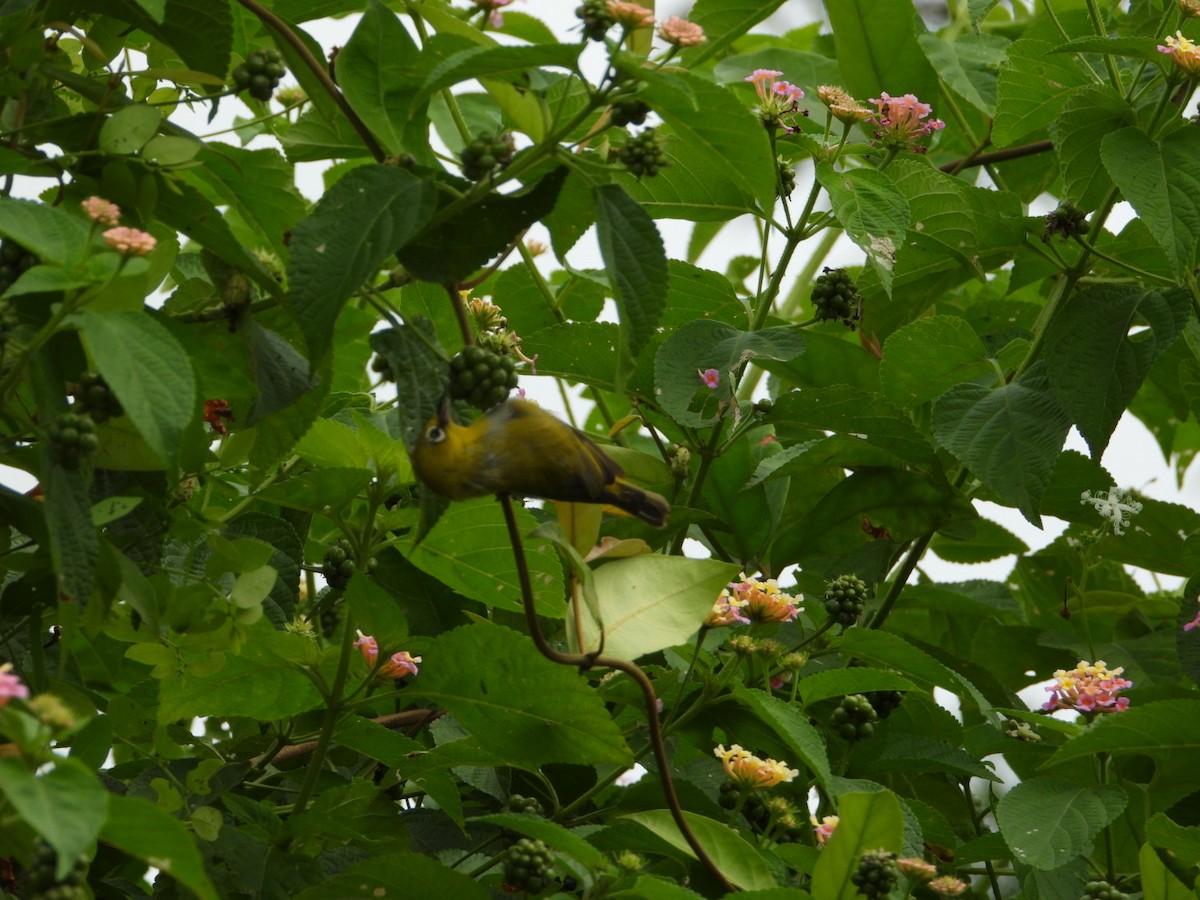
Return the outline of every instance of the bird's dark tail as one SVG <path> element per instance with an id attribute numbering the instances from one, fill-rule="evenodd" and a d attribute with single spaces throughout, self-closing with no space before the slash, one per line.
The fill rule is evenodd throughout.
<path id="1" fill-rule="evenodd" d="M 662 496 L 642 489 L 618 477 L 614 482 L 605 486 L 604 501 L 658 528 L 665 527 L 666 519 L 670 512 L 670 506 Z"/>

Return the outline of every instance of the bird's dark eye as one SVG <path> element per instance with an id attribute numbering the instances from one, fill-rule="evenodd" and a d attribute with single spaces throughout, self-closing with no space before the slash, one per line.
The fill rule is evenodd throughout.
<path id="1" fill-rule="evenodd" d="M 433 424 L 428 427 L 425 433 L 425 439 L 430 443 L 436 444 L 445 441 L 446 433 L 444 428 L 437 424 Z"/>

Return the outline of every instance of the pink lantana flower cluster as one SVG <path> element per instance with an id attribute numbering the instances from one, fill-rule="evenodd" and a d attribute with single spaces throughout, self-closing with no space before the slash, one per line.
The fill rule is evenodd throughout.
<path id="1" fill-rule="evenodd" d="M 4 706 L 12 699 L 28 699 L 30 695 L 29 688 L 23 683 L 19 677 L 11 672 L 12 667 L 11 663 L 0 664 L 0 707 Z"/>
<path id="2" fill-rule="evenodd" d="M 156 239 L 148 233 L 131 227 L 120 226 L 106 230 L 103 234 L 104 239 L 109 247 L 126 256 L 146 256 L 155 249 Z"/>
<path id="3" fill-rule="evenodd" d="M 1164 45 L 1158 45 L 1156 50 L 1170 56 L 1177 67 L 1192 78 L 1200 78 L 1200 46 L 1185 36 L 1181 32 L 1177 32 L 1175 36 L 1168 36 L 1164 38 Z"/>
<path id="4" fill-rule="evenodd" d="M 81 206 L 89 219 L 98 224 L 108 226 L 115 226 L 119 223 L 119 219 L 121 214 L 120 209 L 116 204 L 98 196 L 90 196 L 81 202 Z"/>
<path id="5" fill-rule="evenodd" d="M 774 579 L 748 578 L 742 573 L 739 581 L 729 583 L 718 597 L 705 623 L 709 628 L 737 624 L 789 622 L 796 618 L 803 609 L 794 596 L 782 591 Z"/>
<path id="6" fill-rule="evenodd" d="M 801 773 L 797 770 L 789 769 L 786 763 L 770 759 L 762 759 L 754 755 L 737 744 L 733 744 L 727 751 L 723 745 L 718 745 L 714 750 L 714 755 L 722 761 L 724 771 L 737 787 L 743 790 L 751 791 L 766 789 L 790 781 Z"/>
<path id="7" fill-rule="evenodd" d="M 393 654 L 378 670 L 377 675 L 380 679 L 397 679 L 410 675 L 418 675 L 418 665 L 422 660 L 420 656 L 414 657 L 406 651 L 402 651 Z M 379 654 L 378 643 L 373 636 L 363 634 L 360 629 L 354 646 L 359 649 L 368 668 L 374 670 Z"/>
<path id="8" fill-rule="evenodd" d="M 941 128 L 946 124 L 938 119 L 927 119 L 932 111 L 931 105 L 921 102 L 914 94 L 906 94 L 900 97 L 893 97 L 882 91 L 880 97 L 869 99 L 877 108 L 871 120 L 875 128 L 874 138 L 882 145 L 923 153 L 928 149 L 919 142 Z"/>
<path id="9" fill-rule="evenodd" d="M 796 115 L 807 116 L 808 112 L 800 107 L 799 102 L 805 95 L 801 88 L 786 81 L 777 80 L 783 73 L 777 70 L 757 69 L 743 79 L 753 84 L 759 99 L 757 113 L 759 117 L 768 128 L 781 128 L 788 134 L 796 133 L 795 119 Z"/>
<path id="10" fill-rule="evenodd" d="M 1123 666 L 1109 670 L 1104 660 L 1097 660 L 1094 664 L 1081 660 L 1073 670 L 1058 670 L 1054 673 L 1055 683 L 1045 689 L 1053 695 L 1041 706 L 1044 711 L 1063 710 L 1074 710 L 1085 713 L 1124 711 L 1128 708 L 1130 700 L 1126 697 L 1117 697 L 1119 692 L 1133 686 L 1132 682 L 1122 677 Z"/>

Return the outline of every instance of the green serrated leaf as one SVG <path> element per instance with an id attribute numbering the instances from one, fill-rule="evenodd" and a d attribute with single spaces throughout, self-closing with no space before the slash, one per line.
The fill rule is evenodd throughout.
<path id="1" fill-rule="evenodd" d="M 1022 863 L 1044 870 L 1056 869 L 1076 857 L 1091 853 L 1093 842 L 1102 829 L 1118 817 L 1127 804 L 1127 798 L 1118 790 L 1107 788 L 1091 788 L 1058 779 L 1034 778 L 1015 785 L 1001 800 L 996 811 L 997 821 L 1007 844 Z"/>
<path id="2" fill-rule="evenodd" d="M 996 146 L 1007 147 L 1051 124 L 1057 117 L 1071 95 L 1070 89 L 1090 83 L 1087 75 L 1072 57 L 1052 54 L 1056 45 L 1036 39 L 1021 39 L 1009 46 L 1006 61 L 1000 69 L 995 119 L 992 136 Z"/>
<path id="3" fill-rule="evenodd" d="M 14 241 L 46 262 L 70 267 L 82 259 L 89 242 L 89 225 L 84 218 L 70 215 L 60 209 L 31 201 L 4 198 L 0 203 L 0 235 Z"/>
<path id="4" fill-rule="evenodd" d="M 1123 712 L 1105 715 L 1089 730 L 1061 746 L 1045 765 L 1053 766 L 1101 752 L 1117 755 L 1136 753 L 1149 754 L 1194 753 L 1200 750 L 1200 700 L 1167 700 L 1132 706 Z"/>
<path id="5" fill-rule="evenodd" d="M 82 472 L 51 464 L 44 475 L 46 514 L 46 525 L 49 532 L 50 551 L 60 592 L 80 603 L 86 602 L 93 586 L 95 568 L 99 554 L 99 541 L 91 519 L 91 508 L 87 480 Z"/>
<path id="6" fill-rule="evenodd" d="M 1030 549 L 1025 542 L 999 524 L 988 519 L 979 518 L 973 522 L 974 533 L 966 538 L 937 534 L 930 544 L 930 549 L 940 558 L 948 562 L 967 564 L 986 562 L 1009 555 L 1026 553 Z"/>
<path id="7" fill-rule="evenodd" d="M 1105 167 L 1101 153 L 1102 143 L 1107 136 L 1132 124 L 1135 114 L 1128 102 L 1108 85 L 1092 85 L 1074 91 L 1060 113 L 1049 126 L 1063 179 L 1065 198 L 1083 210 L 1096 210 L 1114 181 Z"/>
<path id="8" fill-rule="evenodd" d="M 654 332 L 664 310 L 669 283 L 669 271 L 661 236 L 646 212 L 617 185 L 601 185 L 594 188 L 597 234 L 600 249 L 618 304 L 624 341 L 631 355 L 636 355 Z"/>
<path id="9" fill-rule="evenodd" d="M 1102 455 L 1119 420 L 1141 386 L 1155 359 L 1180 335 L 1192 308 L 1186 290 L 1180 288 L 1163 291 L 1122 285 L 1098 285 L 1071 295 L 1047 330 L 1046 347 L 1047 370 L 1054 395 L 1065 412 L 1075 422 L 1096 460 Z M 1130 327 L 1144 322 L 1150 326 L 1131 340 Z"/>
<path id="10" fill-rule="evenodd" d="M 911 0 L 841 0 L 824 4 L 833 30 L 837 58 L 843 74 L 843 82 L 852 95 L 862 98 L 877 96 L 883 90 L 912 92 L 926 102 L 935 102 L 938 92 L 937 75 L 922 51 L 917 39 L 925 30 Z"/>
<path id="11" fill-rule="evenodd" d="M 233 37 L 232 5 L 226 3 L 213 3 L 208 0 L 166 0 L 165 11 L 161 18 L 156 15 L 157 10 L 142 0 L 110 0 L 103 9 L 105 13 L 133 24 L 167 45 L 178 54 L 188 68 L 223 78 L 228 73 Z"/>
<path id="12" fill-rule="evenodd" d="M 387 364 L 396 383 L 398 395 L 405 397 L 405 402 L 397 406 L 401 438 L 408 451 L 412 452 L 425 426 L 434 413 L 449 381 L 449 373 L 429 320 L 422 317 L 411 317 L 407 323 L 387 330 L 373 333 L 370 338 L 371 347 Z"/>
<path id="13" fill-rule="evenodd" d="M 396 257 L 412 275 L 422 280 L 449 284 L 464 279 L 502 252 L 526 229 L 552 211 L 567 174 L 567 167 L 559 167 L 543 177 L 536 184 L 518 193 L 502 195 L 491 194 L 419 234 L 414 240 L 401 244 Z"/>
<path id="14" fill-rule="evenodd" d="M 329 348 L 335 323 L 344 302 L 366 281 L 374 276 L 385 258 L 407 243 L 428 222 L 434 211 L 436 198 L 432 182 L 397 167 L 376 165 L 354 168 L 339 180 L 321 199 L 310 216 L 294 227 L 290 242 L 291 257 L 288 268 L 289 305 L 302 330 L 313 358 L 321 358 Z"/>
<path id="15" fill-rule="evenodd" d="M 995 376 L 995 370 L 987 361 L 986 349 L 967 320 L 950 316 L 931 316 L 916 321 L 892 333 L 885 344 L 883 358 L 880 363 L 880 381 L 886 398 L 900 408 L 911 409 L 936 399 L 955 385 Z"/>
<path id="16" fill-rule="evenodd" d="M 406 118 L 414 103 L 419 77 L 413 62 L 419 51 L 412 38 L 395 13 L 375 0 L 369 3 L 351 37 L 338 55 L 337 64 L 338 83 L 349 103 L 389 155 L 396 156 L 404 151 Z"/>
<path id="17" fill-rule="evenodd" d="M 639 66 L 628 69 L 628 75 L 646 83 L 639 97 L 652 106 L 668 125 L 677 142 L 687 145 L 696 156 L 705 160 L 702 164 L 714 180 L 728 182 L 742 195 L 756 199 L 761 208 L 769 208 L 774 199 L 776 166 L 767 134 L 760 121 L 729 89 L 679 69 L 648 70 Z"/>
<path id="18" fill-rule="evenodd" d="M 750 709 L 765 724 L 769 726 L 809 770 L 818 784 L 827 792 L 833 793 L 833 776 L 824 742 L 820 734 L 804 713 L 795 706 L 762 691 L 737 687 L 734 695 L 738 702 Z"/>
<path id="19" fill-rule="evenodd" d="M 59 759 L 51 770 L 36 776 L 24 760 L 16 758 L 0 758 L 0 788 L 6 800 L 21 818 L 47 841 L 57 852 L 56 878 L 64 880 L 78 859 L 93 845 L 105 821 L 110 797 L 93 774 L 77 761 Z"/>
<path id="20" fill-rule="evenodd" d="M 829 431 L 850 435 L 886 450 L 891 454 L 928 471 L 935 466 L 935 453 L 927 438 L 919 432 L 908 417 L 878 395 L 844 385 L 835 385 L 785 393 L 778 398 L 766 421 L 776 425 L 782 436 L 797 434 L 794 430 Z"/>
<path id="21" fill-rule="evenodd" d="M 492 607 L 517 611 L 522 609 L 518 575 L 507 530 L 498 503 L 491 497 L 453 503 L 421 543 L 407 555 L 418 568 L 436 577 L 463 595 Z M 540 614 L 561 617 L 564 612 L 562 567 L 548 543 L 527 544 L 526 552 L 533 582 L 535 604 Z M 535 524 L 532 514 L 519 508 L 516 512 L 519 527 L 523 534 L 531 531 Z"/>
<path id="22" fill-rule="evenodd" d="M 198 715 L 233 716 L 272 719 L 294 715 L 319 707 L 324 702 L 310 679 L 303 674 L 295 662 L 275 650 L 285 651 L 296 642 L 307 644 L 309 640 L 301 636 L 273 632 L 272 627 L 261 621 L 254 639 L 247 641 L 237 653 L 226 653 L 219 669 L 209 674 L 176 673 L 162 681 L 158 716 L 161 723 Z"/>
<path id="23" fill-rule="evenodd" d="M 205 144 L 197 158 L 203 165 L 185 171 L 182 177 L 203 192 L 217 205 L 225 205 L 235 211 L 240 221 L 253 235 L 258 246 L 268 248 L 282 260 L 287 258 L 287 234 L 305 215 L 306 203 L 295 187 L 294 171 L 274 149 L 249 150 L 213 142 Z"/>
<path id="24" fill-rule="evenodd" d="M 1196 192 L 1200 182 L 1200 134 L 1194 129 L 1179 129 L 1156 141 L 1138 127 L 1131 126 L 1105 136 L 1101 144 L 1101 156 L 1108 173 L 1163 248 L 1179 276 L 1195 267 L 1200 239 L 1200 195 Z"/>
<path id="25" fill-rule="evenodd" d="M 732 402 L 732 375 L 747 363 L 763 360 L 790 361 L 804 352 L 805 338 L 795 329 L 784 327 L 769 328 L 754 332 L 744 332 L 724 323 L 707 319 L 698 319 L 679 327 L 660 347 L 655 358 L 655 385 L 662 408 L 680 424 L 699 427 L 711 426 L 726 412 Z M 701 374 L 709 369 L 717 370 L 718 384 L 711 388 Z"/>
<path id="26" fill-rule="evenodd" d="M 1003 502 L 1016 506 L 1030 522 L 1040 527 L 1039 505 L 1070 425 L 1069 419 L 1051 392 L 1044 363 L 1037 363 L 1014 382 L 995 388 L 972 384 L 959 385 L 946 392 L 933 406 L 933 432 L 939 443 L 953 454 Z"/>
<path id="27" fill-rule="evenodd" d="M 199 400 L 195 378 L 188 355 L 173 335 L 152 314 L 144 312 L 97 313 L 84 311 L 73 318 L 90 355 L 142 436 L 164 465 L 172 482 L 176 478 L 184 432 L 199 414 Z"/>
<path id="28" fill-rule="evenodd" d="M 425 652 L 420 677 L 421 694 L 448 709 L 462 726 L 494 753 L 502 756 L 513 766 L 534 767 L 551 762 L 629 765 L 632 758 L 619 730 L 606 711 L 600 698 L 575 671 L 542 658 L 527 637 L 500 627 L 482 624 L 461 627 L 436 638 Z"/>
<path id="29" fill-rule="evenodd" d="M 828 193 L 835 214 L 851 239 L 866 253 L 885 288 L 889 291 L 898 248 L 903 243 L 910 221 L 908 200 L 887 174 L 866 167 L 838 172 L 829 163 L 819 162 L 816 168 L 817 178 Z"/>
<path id="30" fill-rule="evenodd" d="M 999 65 L 1004 61 L 1008 40 L 998 35 L 983 33 L 958 35 L 954 41 L 949 41 L 932 34 L 918 34 L 918 41 L 930 64 L 952 90 L 987 116 L 994 116 Z"/>

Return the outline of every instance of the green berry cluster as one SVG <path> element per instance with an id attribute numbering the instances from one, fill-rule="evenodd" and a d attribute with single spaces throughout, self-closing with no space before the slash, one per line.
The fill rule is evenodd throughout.
<path id="1" fill-rule="evenodd" d="M 322 636 L 330 640 L 336 632 L 342 618 L 340 606 L 334 603 L 327 603 L 322 605 L 318 615 L 318 620 L 319 626 Z"/>
<path id="2" fill-rule="evenodd" d="M 281 54 L 275 49 L 254 50 L 247 54 L 244 62 L 233 70 L 232 76 L 234 84 L 238 91 L 247 90 L 252 97 L 264 102 L 269 101 L 286 70 Z"/>
<path id="3" fill-rule="evenodd" d="M 72 410 L 77 413 L 86 413 L 95 423 L 100 424 L 111 418 L 118 418 L 124 414 L 124 409 L 104 378 L 96 373 L 87 372 L 80 376 L 78 389 L 74 391 L 75 401 Z"/>
<path id="4" fill-rule="evenodd" d="M 847 741 L 864 740 L 872 736 L 875 725 L 880 718 L 867 697 L 861 694 L 845 696 L 831 716 L 830 724 L 839 735 Z"/>
<path id="5" fill-rule="evenodd" d="M 815 316 L 818 321 L 841 321 L 853 330 L 857 322 L 861 319 L 862 299 L 855 284 L 844 269 L 832 269 L 825 267 L 822 274 L 815 281 L 811 297 L 815 310 Z"/>
<path id="6" fill-rule="evenodd" d="M 542 841 L 523 837 L 510 847 L 507 853 L 503 868 L 505 886 L 535 894 L 542 892 L 550 885 L 554 876 L 554 859 L 547 845 Z"/>
<path id="7" fill-rule="evenodd" d="M 670 164 L 666 157 L 656 129 L 649 128 L 634 136 L 618 151 L 618 159 L 627 169 L 639 178 L 646 176 L 651 177 Z"/>
<path id="8" fill-rule="evenodd" d="M 586 38 L 593 41 L 603 41 L 607 32 L 615 23 L 615 18 L 608 9 L 607 0 L 584 0 L 583 4 L 576 9 L 576 15 L 583 23 L 583 32 Z"/>
<path id="9" fill-rule="evenodd" d="M 450 392 L 453 399 L 465 400 L 472 406 L 484 411 L 504 401 L 518 382 L 515 363 L 510 357 L 501 356 L 476 344 L 464 348 L 450 362 Z"/>
<path id="10" fill-rule="evenodd" d="M 1048 242 L 1054 236 L 1060 237 L 1064 240 L 1076 235 L 1085 235 L 1089 229 L 1086 220 L 1086 212 L 1067 201 L 1062 201 L 1056 209 L 1045 216 L 1045 232 L 1042 238 L 1043 242 Z"/>
<path id="11" fill-rule="evenodd" d="M 894 690 L 879 691 L 869 692 L 866 696 L 880 719 L 886 719 L 900 706 L 904 698 L 903 692 Z"/>
<path id="12" fill-rule="evenodd" d="M 611 122 L 618 127 L 625 127 L 631 125 L 641 126 L 645 121 L 651 109 L 646 103 L 634 97 L 622 97 L 613 103 L 611 110 Z"/>
<path id="13" fill-rule="evenodd" d="M 796 186 L 796 178 L 795 169 L 793 165 L 781 159 L 777 158 L 777 162 L 779 178 L 778 193 L 781 198 L 786 198 L 790 197 Z"/>
<path id="14" fill-rule="evenodd" d="M 23 272 L 37 264 L 41 261 L 39 257 L 29 252 L 18 244 L 10 240 L 0 240 L 0 294 L 6 291 L 17 279 Z"/>
<path id="15" fill-rule="evenodd" d="M 886 897 L 899 881 L 899 870 L 896 864 L 896 854 L 881 850 L 864 852 L 856 871 L 851 876 L 851 880 L 861 894 L 872 900 L 881 897 Z"/>
<path id="16" fill-rule="evenodd" d="M 504 169 L 511 160 L 515 151 L 515 143 L 511 132 L 479 135 L 463 148 L 460 155 L 463 176 L 472 181 L 481 181 L 498 168 Z"/>
<path id="17" fill-rule="evenodd" d="M 846 574 L 838 577 L 828 582 L 824 595 L 824 607 L 832 621 L 844 627 L 849 627 L 856 623 L 862 613 L 869 596 L 869 592 L 865 582 L 853 575 Z"/>
<path id="18" fill-rule="evenodd" d="M 29 896 L 38 900 L 85 900 L 89 895 L 84 886 L 88 860 L 87 855 L 81 855 L 72 869 L 61 882 L 55 876 L 57 860 L 57 852 L 48 844 L 40 840 L 34 850 L 33 858 L 25 874 Z"/>
<path id="19" fill-rule="evenodd" d="M 341 538 L 327 548 L 323 561 L 322 573 L 330 587 L 337 590 L 344 589 L 355 572 L 356 568 L 352 555 L 354 551 L 349 540 Z M 368 575 L 375 570 L 375 559 L 370 559 L 367 564 L 366 569 Z"/>
<path id="20" fill-rule="evenodd" d="M 58 415 L 47 427 L 46 432 L 49 439 L 49 453 L 51 461 L 67 469 L 75 470 L 85 458 L 95 453 L 99 445 L 94 422 L 89 415 L 72 412 L 65 412 Z"/>
<path id="21" fill-rule="evenodd" d="M 545 810 L 540 801 L 535 798 L 525 796 L 518 794 L 511 794 L 506 803 L 507 810 L 511 812 L 527 814 L 538 816 L 545 816 Z"/>
<path id="22" fill-rule="evenodd" d="M 1129 895 L 1120 891 L 1106 881 L 1093 881 L 1087 883 L 1084 888 L 1084 894 L 1079 900 L 1129 900 Z"/>

